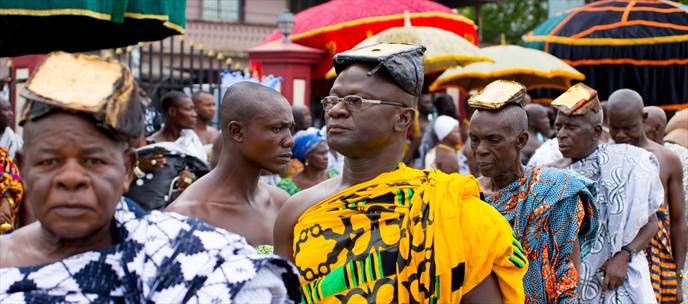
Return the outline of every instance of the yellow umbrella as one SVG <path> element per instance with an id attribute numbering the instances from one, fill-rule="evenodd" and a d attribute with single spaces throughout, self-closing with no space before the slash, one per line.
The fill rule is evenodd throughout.
<path id="1" fill-rule="evenodd" d="M 534 49 L 511 45 L 500 45 L 481 49 L 481 53 L 494 59 L 495 63 L 481 62 L 462 67 L 450 68 L 443 73 L 430 85 L 429 90 L 434 91 L 448 87 L 458 87 L 467 92 L 473 89 L 481 88 L 493 81 L 498 79 L 513 80 L 524 84 L 528 89 L 547 88 L 566 90 L 571 86 L 571 80 L 583 81 L 586 76 L 556 57 L 547 53 Z"/>
<path id="2" fill-rule="evenodd" d="M 439 73 L 453 66 L 463 66 L 477 62 L 494 62 L 491 58 L 482 54 L 479 48 L 462 37 L 452 32 L 437 28 L 431 27 L 399 27 L 389 29 L 372 36 L 358 44 L 355 48 L 373 45 L 380 43 L 403 43 L 421 45 L 425 46 L 427 50 L 424 57 L 425 74 Z M 337 76 L 333 68 L 327 73 L 326 78 L 332 78 Z"/>

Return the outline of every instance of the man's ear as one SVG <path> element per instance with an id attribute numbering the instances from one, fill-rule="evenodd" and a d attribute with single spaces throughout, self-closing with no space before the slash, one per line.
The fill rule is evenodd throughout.
<path id="1" fill-rule="evenodd" d="M 236 121 L 232 121 L 227 125 L 226 130 L 228 133 L 229 137 L 238 142 L 243 142 L 245 134 L 245 127 L 243 123 L 241 122 Z"/>
<path id="2" fill-rule="evenodd" d="M 403 108 L 400 113 L 399 118 L 394 125 L 394 131 L 401 132 L 406 132 L 413 124 L 415 120 L 417 114 L 415 109 L 409 108 Z"/>
<path id="3" fill-rule="evenodd" d="M 517 136 L 517 139 L 516 146 L 519 151 L 523 149 L 526 145 L 529 139 L 529 135 L 528 132 L 524 131 Z"/>
<path id="4" fill-rule="evenodd" d="M 125 169 L 125 177 L 123 181 L 123 194 L 127 193 L 130 185 L 134 179 L 134 169 L 137 165 L 138 160 L 138 156 L 136 152 L 133 148 L 127 148 L 123 153 L 123 157 Z"/>

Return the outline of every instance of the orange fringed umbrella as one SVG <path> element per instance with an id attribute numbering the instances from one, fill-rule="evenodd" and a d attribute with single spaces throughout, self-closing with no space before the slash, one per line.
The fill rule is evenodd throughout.
<path id="1" fill-rule="evenodd" d="M 474 44 L 478 45 L 477 28 L 473 21 L 436 2 L 425 0 L 334 0 L 303 11 L 295 15 L 294 31 L 289 37 L 291 41 L 303 45 L 328 51 L 327 55 L 314 71 L 313 78 L 323 78 L 332 66 L 331 62 L 334 54 L 351 49 L 363 40 L 387 29 L 404 25 L 404 12 L 408 10 L 408 15 L 413 26 L 420 26 L 440 28 L 454 33 Z M 268 43 L 282 38 L 282 34 L 276 29 L 263 43 Z"/>

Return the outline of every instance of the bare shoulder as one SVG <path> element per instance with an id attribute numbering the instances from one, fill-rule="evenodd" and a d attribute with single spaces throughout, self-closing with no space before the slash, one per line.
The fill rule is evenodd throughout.
<path id="1" fill-rule="evenodd" d="M 283 256 L 288 257 L 292 257 L 291 248 L 291 242 L 293 235 L 293 229 L 302 213 L 315 204 L 323 200 L 337 192 L 341 181 L 341 177 L 335 177 L 308 189 L 300 192 L 289 198 L 281 209 L 274 226 L 274 232 L 275 252 Z"/>
<path id="2" fill-rule="evenodd" d="M 179 198 L 166 207 L 164 211 L 167 212 L 172 212 L 187 216 L 195 216 L 195 206 L 199 203 L 194 200 L 188 200 L 182 197 Z"/>
<path id="3" fill-rule="evenodd" d="M 285 191 L 277 187 L 261 182 L 259 182 L 260 187 L 266 190 L 270 196 L 272 202 L 276 205 L 278 209 L 281 209 L 284 204 L 285 204 L 289 197 L 289 194 Z"/>

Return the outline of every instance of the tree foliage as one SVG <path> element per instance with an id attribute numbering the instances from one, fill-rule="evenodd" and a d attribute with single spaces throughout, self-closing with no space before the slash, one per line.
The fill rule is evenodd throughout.
<path id="1" fill-rule="evenodd" d="M 481 7 L 481 24 L 479 30 L 482 30 L 482 42 L 489 44 L 493 44 L 500 43 L 502 34 L 504 34 L 507 43 L 512 44 L 522 44 L 521 37 L 545 20 L 548 13 L 546 0 L 504 0 L 499 2 L 486 4 Z M 460 13 L 476 21 L 475 8 L 471 7 L 459 9 Z"/>

